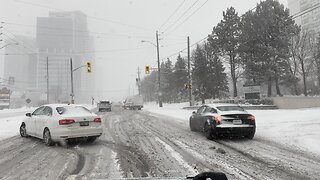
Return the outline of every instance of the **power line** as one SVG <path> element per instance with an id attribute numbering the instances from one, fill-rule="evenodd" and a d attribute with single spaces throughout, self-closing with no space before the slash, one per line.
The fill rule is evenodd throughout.
<path id="1" fill-rule="evenodd" d="M 183 5 L 184 4 L 186 0 L 183 0 L 173 12 L 166 20 L 158 29 L 160 30 L 172 17 L 176 14 Z"/>
<path id="2" fill-rule="evenodd" d="M 184 10 L 183 14 L 177 19 L 175 20 L 177 21 L 173 21 L 175 22 L 170 25 L 172 26 L 170 26 L 163 31 L 166 32 L 168 30 L 178 22 L 187 12 L 197 4 L 200 0 L 195 1 L 185 12 Z"/>
<path id="3" fill-rule="evenodd" d="M 314 10 L 320 7 L 320 2 L 319 5 L 314 7 L 311 7 L 313 8 L 309 10 L 298 15 L 294 17 L 292 15 L 293 20 L 294 19 L 301 16 Z"/>
<path id="4" fill-rule="evenodd" d="M 320 4 L 320 2 L 302 11 L 296 13 L 290 16 L 294 19 L 297 18 L 295 16 L 299 17 L 305 14 L 305 13 L 309 13 L 304 11 L 306 11 L 312 8 L 318 8 Z M 304 14 L 299 14 L 302 13 Z"/>
<path id="5" fill-rule="evenodd" d="M 168 34 L 174 31 L 180 26 L 183 24 L 191 17 L 203 7 L 208 1 L 209 0 L 207 0 L 200 6 L 191 14 L 183 21 L 173 29 L 169 32 L 166 34 Z"/>
<path id="6" fill-rule="evenodd" d="M 173 56 L 177 55 L 182 52 L 188 49 L 186 48 L 183 49 L 177 52 L 163 58 L 160 60 L 164 60 Z M 189 46 L 192 47 L 195 45 L 196 45 L 201 42 L 207 39 L 209 37 L 207 36 L 205 37 L 200 40 L 196 42 Z"/>

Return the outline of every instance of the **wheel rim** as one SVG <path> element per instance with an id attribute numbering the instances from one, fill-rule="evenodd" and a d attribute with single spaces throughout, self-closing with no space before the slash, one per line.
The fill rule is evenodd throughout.
<path id="1" fill-rule="evenodd" d="M 20 128 L 20 132 L 21 136 L 25 136 L 26 134 L 26 130 L 25 126 L 21 126 Z"/>
<path id="2" fill-rule="evenodd" d="M 49 143 L 50 135 L 49 131 L 47 130 L 46 129 L 44 136 L 44 140 L 47 145 Z"/>

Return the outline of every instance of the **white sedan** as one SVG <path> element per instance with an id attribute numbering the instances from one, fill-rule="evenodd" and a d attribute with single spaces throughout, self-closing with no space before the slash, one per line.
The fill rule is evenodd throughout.
<path id="1" fill-rule="evenodd" d="M 36 137 L 42 139 L 46 145 L 52 145 L 56 142 L 58 142 L 69 139 L 84 137 L 86 137 L 89 142 L 93 142 L 97 137 L 101 136 L 102 132 L 101 122 L 101 118 L 96 115 L 89 110 L 82 106 L 77 105 L 55 104 L 47 104 L 49 105 L 44 105 L 38 108 L 32 113 L 26 113 L 27 118 L 24 119 L 20 127 L 20 135 L 23 137 L 31 136 Z"/>

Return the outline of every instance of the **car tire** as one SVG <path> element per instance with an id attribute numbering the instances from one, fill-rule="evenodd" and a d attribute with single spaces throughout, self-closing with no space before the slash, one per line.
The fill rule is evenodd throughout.
<path id="1" fill-rule="evenodd" d="M 21 137 L 28 137 L 25 123 L 22 123 L 20 127 L 20 131 L 19 129 Z"/>
<path id="2" fill-rule="evenodd" d="M 189 124 L 190 130 L 194 132 L 195 130 L 196 132 L 196 130 L 191 122 L 191 119 L 189 119 Z"/>
<path id="3" fill-rule="evenodd" d="M 245 137 L 249 139 L 253 139 L 253 138 L 255 134 L 255 130 L 254 130 L 247 135 Z"/>
<path id="4" fill-rule="evenodd" d="M 215 134 L 213 129 L 212 128 L 211 126 L 210 128 L 207 122 L 204 127 L 205 135 L 208 140 L 213 140 L 217 139 L 217 135 Z"/>
<path id="5" fill-rule="evenodd" d="M 87 138 L 87 142 L 92 143 L 98 138 L 95 136 L 91 136 Z"/>
<path id="6" fill-rule="evenodd" d="M 43 140 L 45 144 L 45 145 L 50 146 L 54 145 L 54 142 L 52 141 L 51 134 L 48 128 L 45 128 L 44 132 L 43 133 Z"/>

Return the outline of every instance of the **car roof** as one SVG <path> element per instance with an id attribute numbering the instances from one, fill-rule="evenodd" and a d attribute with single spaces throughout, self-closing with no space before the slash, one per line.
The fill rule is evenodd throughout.
<path id="1" fill-rule="evenodd" d="M 76 107 L 80 106 L 83 107 L 85 107 L 79 104 L 66 104 L 60 103 L 62 104 L 45 104 L 41 106 L 48 106 L 53 108 L 65 106 Z"/>
<path id="2" fill-rule="evenodd" d="M 240 106 L 238 104 L 230 103 L 213 103 L 211 104 L 204 104 L 204 105 L 215 108 L 217 107 L 232 106 Z"/>

